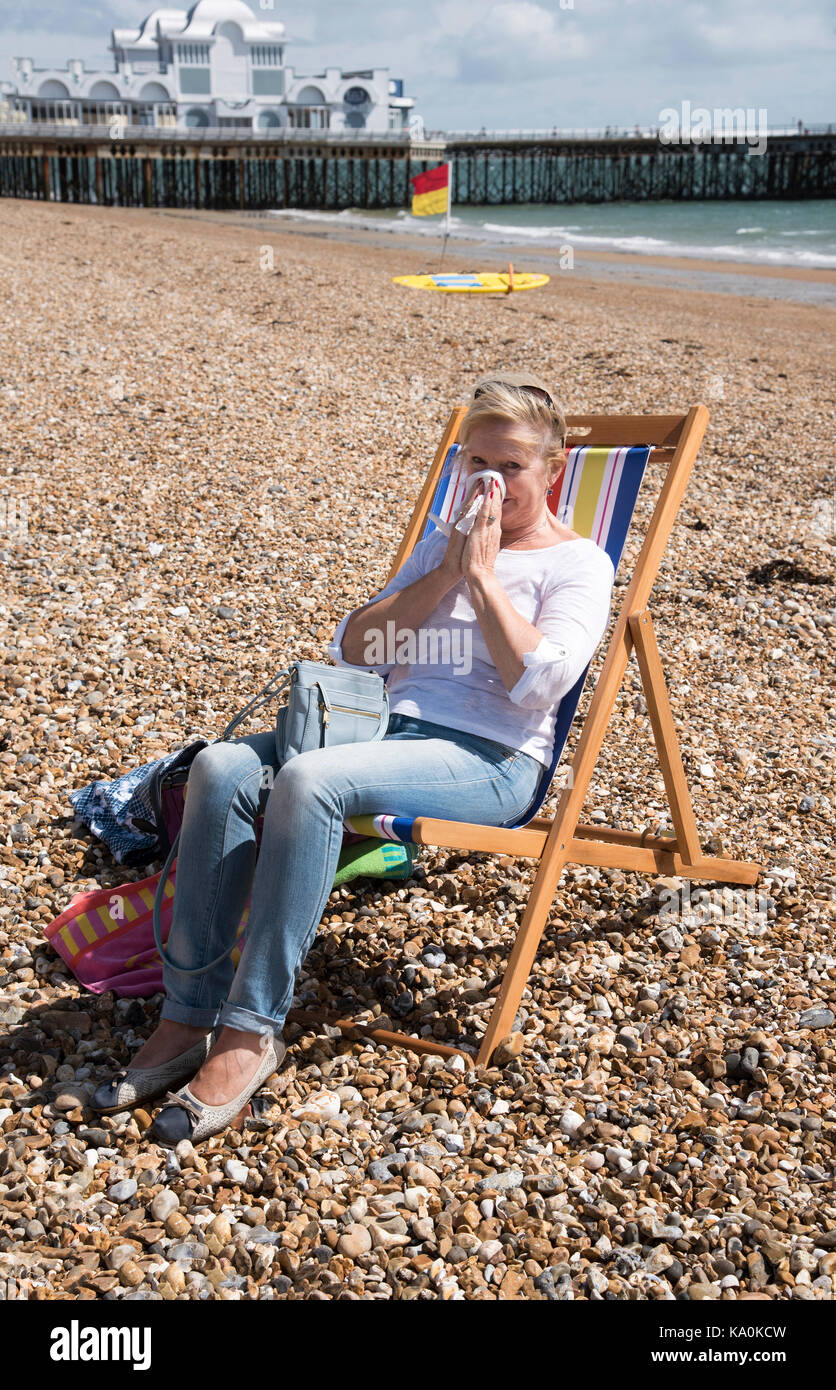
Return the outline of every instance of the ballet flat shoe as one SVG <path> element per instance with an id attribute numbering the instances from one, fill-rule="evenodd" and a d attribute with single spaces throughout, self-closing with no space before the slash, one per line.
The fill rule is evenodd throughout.
<path id="1" fill-rule="evenodd" d="M 149 1133 L 149 1137 L 165 1146 L 173 1147 L 183 1139 L 198 1143 L 227 1129 L 245 1107 L 255 1093 L 280 1066 L 286 1052 L 286 1045 L 275 1036 L 266 1049 L 254 1075 L 238 1095 L 222 1105 L 213 1106 L 199 1100 L 186 1085 L 177 1091 L 168 1093 L 168 1102 L 156 1117 Z"/>
<path id="2" fill-rule="evenodd" d="M 210 1032 L 185 1052 L 155 1067 L 147 1068 L 137 1068 L 129 1066 L 119 1071 L 107 1081 L 98 1086 L 89 1102 L 90 1108 L 105 1113 L 123 1110 L 155 1097 L 195 1075 L 205 1061 L 214 1042 L 214 1033 Z"/>

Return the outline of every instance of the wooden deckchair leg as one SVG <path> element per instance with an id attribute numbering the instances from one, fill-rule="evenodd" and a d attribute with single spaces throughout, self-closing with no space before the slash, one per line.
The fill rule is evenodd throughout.
<path id="1" fill-rule="evenodd" d="M 526 985 L 547 920 L 557 884 L 566 862 L 566 846 L 568 842 L 564 840 L 553 863 L 547 866 L 541 862 L 520 927 L 513 945 L 497 999 L 477 1056 L 477 1066 L 488 1066 L 492 1055 L 498 1044 L 510 1031 Z"/>
<path id="2" fill-rule="evenodd" d="M 678 852 L 692 864 L 702 858 L 702 848 L 680 751 L 659 651 L 650 611 L 646 609 L 629 617 L 628 624 L 638 662 L 654 739 L 676 834 Z"/>

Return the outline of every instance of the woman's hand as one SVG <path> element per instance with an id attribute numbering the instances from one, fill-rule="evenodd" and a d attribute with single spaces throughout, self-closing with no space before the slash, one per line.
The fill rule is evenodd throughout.
<path id="1" fill-rule="evenodd" d="M 495 560 L 500 548 L 502 496 L 498 484 L 492 480 L 490 491 L 486 493 L 471 530 L 466 538 L 461 563 L 462 572 L 468 579 L 481 573 L 493 572 Z"/>
<path id="2" fill-rule="evenodd" d="M 444 554 L 437 568 L 449 581 L 451 586 L 459 582 L 462 577 L 462 558 L 467 538 L 453 525 Z"/>

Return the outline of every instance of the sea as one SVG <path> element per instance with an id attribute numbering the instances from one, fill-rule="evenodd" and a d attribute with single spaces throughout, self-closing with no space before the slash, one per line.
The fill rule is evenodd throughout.
<path id="1" fill-rule="evenodd" d="M 583 264 L 584 274 L 624 273 L 600 261 L 600 255 L 629 253 L 660 259 L 636 277 L 674 284 L 673 273 L 665 274 L 664 258 L 719 262 L 717 271 L 695 270 L 679 274 L 677 283 L 693 283 L 693 287 L 825 303 L 836 303 L 834 285 L 745 275 L 745 267 L 803 270 L 836 270 L 836 199 L 791 201 L 705 201 L 554 205 L 524 204 L 457 206 L 450 219 L 448 249 L 455 252 L 457 241 L 484 245 L 483 268 L 502 269 L 509 259 L 525 269 L 536 268 L 535 257 L 543 252 L 543 269 L 551 273 L 561 252 L 569 246 Z M 272 212 L 274 217 L 315 225 L 319 230 L 353 239 L 416 236 L 427 239 L 428 265 L 413 269 L 437 269 L 443 242 L 444 216 L 415 217 L 405 209 L 354 209 L 326 212 L 288 208 Z M 584 250 L 599 253 L 595 261 L 582 259 Z"/>

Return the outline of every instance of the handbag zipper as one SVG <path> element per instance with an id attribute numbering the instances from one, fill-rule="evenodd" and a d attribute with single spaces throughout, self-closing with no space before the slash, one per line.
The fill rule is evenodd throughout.
<path id="1" fill-rule="evenodd" d="M 332 703 L 330 709 L 340 712 L 344 712 L 359 716 L 371 718 L 380 721 L 381 715 L 377 713 L 360 710 Z M 324 701 L 319 701 L 319 707 L 323 712 L 323 723 L 326 727 L 330 721 L 330 716 L 329 707 L 325 705 Z"/>

